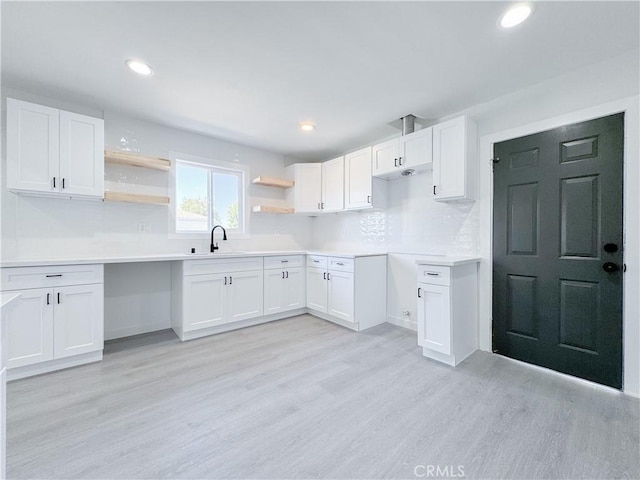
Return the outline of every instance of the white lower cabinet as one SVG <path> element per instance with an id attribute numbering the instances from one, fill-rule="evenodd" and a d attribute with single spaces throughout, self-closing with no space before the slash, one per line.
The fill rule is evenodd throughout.
<path id="1" fill-rule="evenodd" d="M 263 257 L 245 257 L 239 258 L 176 261 L 172 266 L 172 326 L 177 335 L 183 340 L 191 339 L 218 332 L 220 328 L 228 330 L 228 325 L 263 316 Z"/>
<path id="2" fill-rule="evenodd" d="M 477 289 L 477 262 L 451 266 L 446 266 L 423 264 L 418 265 L 417 311 L 418 345 L 423 347 L 423 355 L 453 366 L 457 365 L 477 349 L 478 344 Z"/>
<path id="3" fill-rule="evenodd" d="M 73 267 L 32 267 L 3 269 L 4 288 L 16 286 L 40 287 L 8 290 L 21 294 L 11 311 L 5 315 L 7 334 L 7 366 L 11 380 L 101 359 L 104 342 L 103 323 L 104 314 L 103 271 L 102 264 Z M 82 277 L 87 281 L 100 281 L 100 283 L 74 284 Z"/>
<path id="4" fill-rule="evenodd" d="M 302 255 L 288 256 L 266 258 L 264 266 L 264 315 L 274 314 L 293 310 L 305 307 L 305 277 L 303 273 L 303 264 L 304 260 Z"/>
<path id="5" fill-rule="evenodd" d="M 318 255 L 307 255 L 307 307 L 312 314 L 358 331 L 386 322 L 386 255 L 378 255 L 353 258 L 329 257 Z"/>

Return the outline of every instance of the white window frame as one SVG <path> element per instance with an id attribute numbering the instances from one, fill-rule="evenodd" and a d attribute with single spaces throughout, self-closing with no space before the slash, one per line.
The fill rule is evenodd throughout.
<path id="1" fill-rule="evenodd" d="M 177 197 L 176 184 L 177 178 L 176 171 L 178 162 L 202 167 L 228 171 L 236 173 L 241 173 L 243 177 L 242 190 L 239 197 L 242 204 L 239 208 L 242 208 L 244 228 L 242 232 L 238 229 L 228 229 L 223 225 L 227 231 L 229 237 L 235 239 L 250 238 L 250 208 L 248 195 L 250 182 L 250 168 L 246 165 L 234 162 L 227 162 L 216 160 L 210 158 L 176 152 L 170 152 L 171 168 L 169 172 L 169 195 L 170 199 L 169 218 L 170 225 L 169 232 L 169 237 L 179 239 L 204 239 L 210 237 L 210 231 L 206 232 L 188 231 L 177 231 L 176 227 L 177 211 Z"/>

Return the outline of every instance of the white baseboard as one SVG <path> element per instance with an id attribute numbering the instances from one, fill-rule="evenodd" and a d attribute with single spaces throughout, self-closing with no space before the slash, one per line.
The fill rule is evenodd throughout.
<path id="1" fill-rule="evenodd" d="M 391 324 L 411 330 L 417 332 L 417 324 L 415 321 L 408 319 L 404 317 L 400 317 L 392 316 L 388 315 L 386 321 Z"/>

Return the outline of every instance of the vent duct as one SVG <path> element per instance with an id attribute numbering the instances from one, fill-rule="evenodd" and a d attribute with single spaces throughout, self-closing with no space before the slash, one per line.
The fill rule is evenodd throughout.
<path id="1" fill-rule="evenodd" d="M 414 132 L 415 130 L 415 121 L 416 117 L 413 115 L 409 114 L 401 118 L 402 124 L 402 135 L 406 135 Z"/>

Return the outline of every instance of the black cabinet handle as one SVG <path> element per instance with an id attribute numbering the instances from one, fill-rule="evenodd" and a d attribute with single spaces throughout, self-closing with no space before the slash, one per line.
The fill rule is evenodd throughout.
<path id="1" fill-rule="evenodd" d="M 324 202 L 322 202 L 321 204 L 321 208 L 323 211 L 324 207 Z"/>
<path id="2" fill-rule="evenodd" d="M 323 279 L 326 280 L 327 279 L 326 274 L 327 276 L 326 272 L 323 272 Z"/>
<path id="3" fill-rule="evenodd" d="M 60 292 L 58 292 L 57 295 L 57 302 L 58 304 L 62 303 L 60 301 Z"/>
<path id="4" fill-rule="evenodd" d="M 288 260 L 281 260 L 281 263 L 288 263 Z"/>
<path id="5" fill-rule="evenodd" d="M 286 271 L 286 278 L 288 279 L 289 278 L 288 273 L 288 271 Z"/>
<path id="6" fill-rule="evenodd" d="M 402 157 L 399 157 L 398 161 L 400 166 L 402 166 Z"/>
<path id="7" fill-rule="evenodd" d="M 229 285 L 232 285 L 232 276 L 230 276 L 229 279 Z"/>
<path id="8" fill-rule="evenodd" d="M 47 305 L 50 305 L 50 293 L 47 293 L 46 302 Z"/>
<path id="9" fill-rule="evenodd" d="M 417 293 L 418 298 L 422 298 L 421 293 L 421 288 L 419 287 L 418 286 Z"/>
<path id="10" fill-rule="evenodd" d="M 59 277 L 62 277 L 62 274 L 50 274 L 45 276 L 48 278 Z"/>
<path id="11" fill-rule="evenodd" d="M 369 194 L 367 197 L 367 203 L 371 204 L 371 197 Z"/>
<path id="12" fill-rule="evenodd" d="M 286 278 L 285 277 L 285 273 L 283 270 L 282 275 L 282 279 Z"/>
<path id="13" fill-rule="evenodd" d="M 433 195 L 436 195 L 436 187 L 434 184 L 433 189 Z"/>
<path id="14" fill-rule="evenodd" d="M 53 177 L 53 188 L 56 188 L 56 177 Z"/>
<path id="15" fill-rule="evenodd" d="M 65 178 L 62 178 L 62 187 L 64 190 L 65 186 Z"/>
<path id="16" fill-rule="evenodd" d="M 330 272 L 327 272 L 327 280 L 330 280 Z"/>
<path id="17" fill-rule="evenodd" d="M 225 275 L 224 280 L 224 284 L 226 287 L 227 283 L 227 278 Z"/>
<path id="18" fill-rule="evenodd" d="M 398 167 L 398 159 L 396 158 L 394 158 L 394 166 L 397 167 Z"/>

